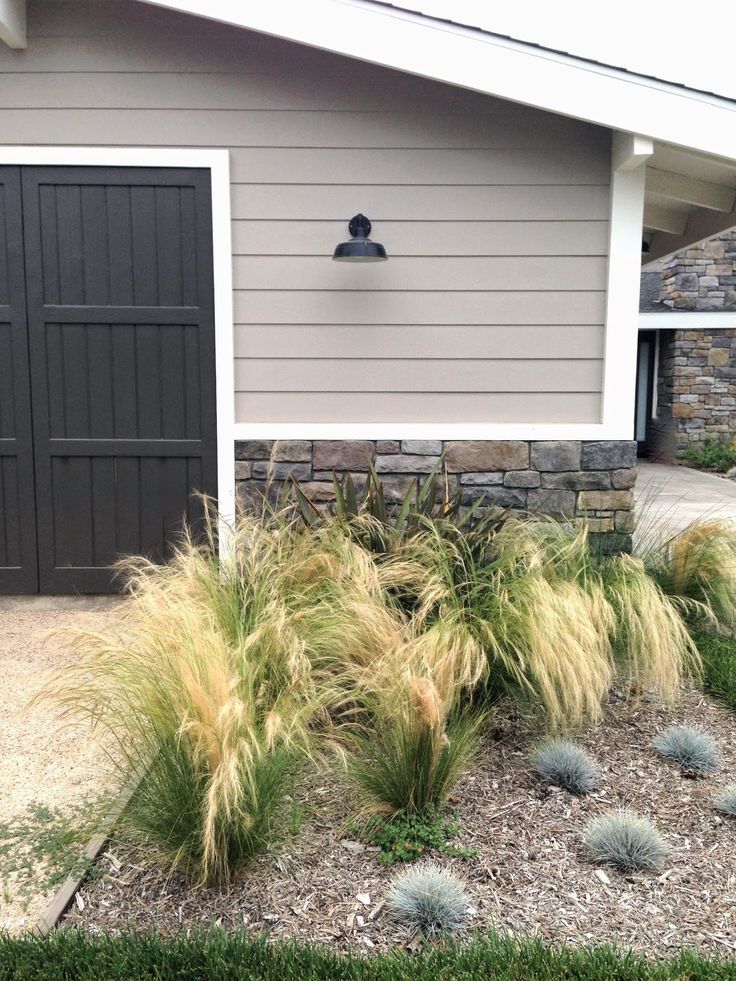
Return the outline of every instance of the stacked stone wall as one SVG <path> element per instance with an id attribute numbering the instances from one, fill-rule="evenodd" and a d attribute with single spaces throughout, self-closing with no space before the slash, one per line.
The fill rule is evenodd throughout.
<path id="1" fill-rule="evenodd" d="M 716 311 L 721 310 L 736 310 L 736 231 L 730 230 L 717 237 L 678 253 L 664 262 L 662 270 L 662 284 L 660 298 L 664 305 L 676 310 Z"/>
<path id="2" fill-rule="evenodd" d="M 710 438 L 727 439 L 736 434 L 736 329 L 704 329 L 663 331 L 660 336 L 658 385 L 657 394 L 658 418 L 650 423 L 648 442 L 653 456 L 664 459 L 680 457 L 688 445 Z"/>
<path id="3" fill-rule="evenodd" d="M 632 441 L 556 441 L 324 440 L 249 440 L 236 442 L 236 478 L 239 504 L 247 510 L 259 509 L 264 494 L 276 501 L 285 484 L 293 478 L 316 504 L 326 504 L 334 500 L 333 473 L 340 479 L 350 473 L 359 488 L 365 484 L 370 461 L 382 479 L 388 501 L 402 500 L 414 478 L 423 478 L 441 463 L 450 496 L 460 493 L 463 504 L 469 505 L 482 495 L 486 504 L 573 517 L 586 515 L 592 531 L 606 537 L 600 541 L 612 550 L 628 548 L 633 527 L 633 488 L 636 477 L 636 444 Z"/>

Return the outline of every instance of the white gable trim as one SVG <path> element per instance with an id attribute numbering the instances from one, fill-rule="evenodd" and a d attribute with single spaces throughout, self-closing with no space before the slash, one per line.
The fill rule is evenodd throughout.
<path id="1" fill-rule="evenodd" d="M 358 0 L 269 0 L 265 2 L 243 2 L 239 0 L 142 0 L 156 5 L 290 40 L 295 42 L 608 127 L 730 159 L 736 159 L 736 103 L 660 81 L 398 9 Z"/>

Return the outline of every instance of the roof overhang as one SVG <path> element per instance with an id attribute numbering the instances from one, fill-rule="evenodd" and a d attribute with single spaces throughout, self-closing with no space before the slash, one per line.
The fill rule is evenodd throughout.
<path id="1" fill-rule="evenodd" d="M 596 124 L 622 133 L 639 134 L 653 142 L 653 151 L 647 162 L 647 188 L 643 236 L 648 245 L 647 262 L 736 225 L 736 101 L 702 92 L 439 19 L 374 0 L 273 0 L 243 3 L 239 0 L 140 0 L 155 5 L 228 24 Z M 11 5 L 23 0 L 0 0 Z"/>
<path id="2" fill-rule="evenodd" d="M 549 50 L 368 0 L 277 0 L 243 3 L 238 0 L 141 0 L 160 6 L 275 36 L 328 51 L 569 116 L 617 130 L 644 134 L 652 139 L 736 160 L 736 102 Z"/>
<path id="3" fill-rule="evenodd" d="M 26 47 L 26 5 L 25 0 L 0 0 L 0 40 L 12 48 L 20 49 Z"/>

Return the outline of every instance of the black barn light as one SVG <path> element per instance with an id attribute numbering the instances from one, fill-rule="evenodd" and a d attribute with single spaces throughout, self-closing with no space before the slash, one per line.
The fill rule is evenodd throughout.
<path id="1" fill-rule="evenodd" d="M 349 231 L 352 237 L 350 241 L 344 242 L 337 245 L 332 258 L 337 261 L 368 262 L 384 261 L 388 258 L 384 246 L 380 243 L 371 241 L 369 237 L 372 226 L 370 220 L 362 214 L 357 214 L 349 222 Z"/>

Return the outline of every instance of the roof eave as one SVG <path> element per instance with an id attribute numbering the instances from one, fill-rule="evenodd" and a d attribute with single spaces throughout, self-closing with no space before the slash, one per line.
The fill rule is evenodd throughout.
<path id="1" fill-rule="evenodd" d="M 736 103 L 716 97 L 540 48 L 402 10 L 350 0 L 271 0 L 267 3 L 236 4 L 229 0 L 140 0 L 155 5 L 199 16 L 545 110 L 624 132 L 639 133 L 659 141 L 736 161 Z"/>

